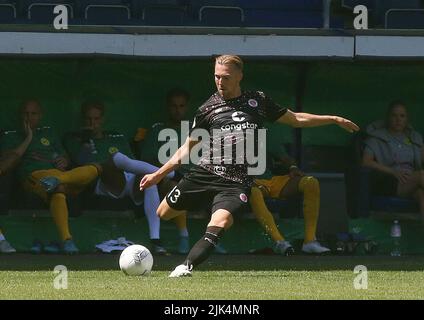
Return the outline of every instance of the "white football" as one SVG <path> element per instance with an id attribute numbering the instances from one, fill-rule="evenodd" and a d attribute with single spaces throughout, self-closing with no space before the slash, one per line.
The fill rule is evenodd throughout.
<path id="1" fill-rule="evenodd" d="M 120 268 L 126 275 L 133 276 L 145 276 L 150 274 L 153 264 L 153 257 L 150 251 L 145 247 L 141 245 L 132 245 L 128 247 L 121 253 L 119 261 Z"/>

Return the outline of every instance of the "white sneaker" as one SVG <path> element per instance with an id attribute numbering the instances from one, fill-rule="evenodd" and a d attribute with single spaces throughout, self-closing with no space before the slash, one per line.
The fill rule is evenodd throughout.
<path id="1" fill-rule="evenodd" d="M 274 248 L 274 252 L 281 255 L 288 256 L 292 255 L 294 254 L 294 250 L 290 242 L 286 241 L 277 241 L 275 246 Z"/>
<path id="2" fill-rule="evenodd" d="M 192 275 L 191 269 L 186 265 L 183 264 L 176 267 L 169 276 L 170 278 L 179 277 L 191 277 Z"/>
<path id="3" fill-rule="evenodd" d="M 7 240 L 1 240 L 0 243 L 0 253 L 15 253 L 16 251 L 17 250 L 13 248 Z"/>
<path id="4" fill-rule="evenodd" d="M 317 241 L 313 241 L 306 244 L 303 244 L 302 249 L 303 252 L 306 253 L 319 254 L 326 253 L 331 251 L 330 249 L 323 246 Z"/>

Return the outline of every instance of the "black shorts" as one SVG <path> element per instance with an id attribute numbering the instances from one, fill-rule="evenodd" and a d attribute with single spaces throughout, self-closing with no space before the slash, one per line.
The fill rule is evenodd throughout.
<path id="1" fill-rule="evenodd" d="M 184 177 L 166 196 L 166 200 L 169 206 L 176 210 L 186 210 L 190 211 L 203 210 L 211 210 L 211 214 L 220 209 L 228 210 L 231 214 L 235 214 L 242 210 L 247 209 L 248 201 L 250 194 L 250 186 L 246 186 L 229 180 L 224 181 L 221 177 L 205 172 L 200 176 L 195 173 L 191 172 Z"/>

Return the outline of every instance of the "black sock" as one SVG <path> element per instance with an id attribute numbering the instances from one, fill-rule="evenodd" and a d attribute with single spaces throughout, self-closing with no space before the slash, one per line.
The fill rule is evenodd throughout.
<path id="1" fill-rule="evenodd" d="M 150 239 L 150 241 L 153 245 L 162 246 L 161 240 L 159 239 Z"/>
<path id="2" fill-rule="evenodd" d="M 224 228 L 213 226 L 207 228 L 205 235 L 196 243 L 190 251 L 184 263 L 191 268 L 197 266 L 208 258 L 214 249 L 218 242 L 224 231 Z"/>

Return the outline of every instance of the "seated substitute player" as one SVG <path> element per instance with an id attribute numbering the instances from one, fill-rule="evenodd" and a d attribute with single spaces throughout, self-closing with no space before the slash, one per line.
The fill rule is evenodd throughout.
<path id="1" fill-rule="evenodd" d="M 240 152 L 232 152 L 232 160 L 221 156 L 217 148 L 230 148 L 234 151 L 235 144 L 249 142 L 247 138 L 252 136 L 252 131 L 259 134 L 259 129 L 265 121 L 281 123 L 296 127 L 310 127 L 335 124 L 351 132 L 359 130 L 358 126 L 346 119 L 335 116 L 321 116 L 304 113 L 295 113 L 278 105 L 263 93 L 258 91 L 242 91 L 240 85 L 243 75 L 243 62 L 238 56 L 230 55 L 224 55 L 216 58 L 215 67 L 215 81 L 218 92 L 214 93 L 198 110 L 194 120 L 193 129 L 202 128 L 209 132 L 209 139 L 202 137 L 203 150 L 210 152 L 203 152 L 198 166 L 193 167 L 167 196 L 158 208 L 158 215 L 163 219 L 170 219 L 188 210 L 197 209 L 208 204 L 212 204 L 212 215 L 204 236 L 193 246 L 184 262 L 175 268 L 170 277 L 191 276 L 193 268 L 206 260 L 221 237 L 224 231 L 230 228 L 233 222 L 232 215 L 243 207 L 247 202 L 253 180 L 249 169 L 251 165 L 243 154 L 243 165 L 239 161 Z M 189 155 L 191 150 L 200 140 L 194 134 L 190 134 L 185 143 L 174 155 L 171 159 L 156 172 L 145 176 L 140 183 L 141 190 L 157 183 L 168 173 L 175 169 Z M 224 145 L 219 145 L 214 139 L 216 132 L 220 132 L 220 141 L 224 141 Z M 235 133 L 239 139 L 234 139 Z"/>
<path id="2" fill-rule="evenodd" d="M 22 154 L 18 154 L 18 158 L 20 163 L 17 169 L 17 175 L 25 190 L 38 196 L 48 204 L 62 241 L 60 247 L 52 245 L 44 248 L 47 252 L 59 252 L 61 249 L 64 253 L 71 254 L 78 253 L 78 249 L 73 240 L 69 229 L 68 218 L 68 209 L 66 199 L 68 194 L 76 194 L 80 192 L 98 176 L 98 171 L 96 167 L 91 165 L 77 168 L 66 172 L 68 161 L 64 151 L 59 140 L 50 127 L 40 127 L 40 122 L 42 118 L 42 109 L 40 104 L 37 100 L 31 99 L 23 103 L 20 110 L 23 122 L 28 124 L 32 132 L 33 137 L 26 150 Z M 24 128 L 20 128 L 14 131 L 8 131 L 2 136 L 1 143 L 1 149 L 6 151 L 13 150 L 24 141 L 26 136 Z M 44 178 L 51 176 L 56 177 L 61 183 L 53 190 L 46 190 L 40 181 Z M 39 247 L 37 251 L 42 251 Z"/>
<path id="3" fill-rule="evenodd" d="M 94 190 L 95 194 L 110 197 L 114 199 L 121 199 L 129 196 L 137 207 L 144 204 L 144 210 L 149 225 L 150 239 L 153 251 L 158 254 L 166 254 L 167 252 L 160 241 L 160 220 L 156 213 L 156 211 L 160 203 L 157 186 L 153 186 L 146 190 L 141 195 L 138 185 L 142 175 L 156 171 L 157 167 L 152 166 L 147 163 L 130 159 L 132 152 L 129 143 L 123 134 L 111 131 L 107 131 L 103 129 L 105 106 L 101 101 L 86 101 L 81 108 L 81 114 L 84 127 L 82 130 L 67 134 L 64 143 L 73 163 L 77 165 L 83 165 L 94 163 L 101 165 L 101 173 Z M 116 153 L 120 153 L 115 157 Z"/>
<path id="4" fill-rule="evenodd" d="M 421 221 L 424 225 L 424 181 L 423 177 L 424 151 L 424 144 L 422 135 L 414 129 L 409 122 L 409 117 L 408 110 L 404 102 L 397 100 L 390 103 L 386 112 L 386 116 L 384 121 L 376 121 L 370 124 L 366 129 L 368 136 L 364 142 L 365 146 L 362 158 L 362 165 L 371 169 L 370 180 L 370 189 L 373 194 L 387 196 L 395 196 L 407 198 L 413 198 L 418 202 L 421 216 Z"/>
<path id="5" fill-rule="evenodd" d="M 159 150 L 165 142 L 163 141 L 159 141 L 159 135 L 162 130 L 167 129 L 174 129 L 180 138 L 181 136 L 181 121 L 186 120 L 186 116 L 188 109 L 188 105 L 190 97 L 189 93 L 185 90 L 180 88 L 174 88 L 169 91 L 166 96 L 166 112 L 168 117 L 165 122 L 157 122 L 148 130 L 140 149 L 140 159 L 156 166 L 161 166 L 158 156 L 159 154 Z M 187 228 L 186 214 L 183 214 L 174 218 L 176 224 L 180 234 L 180 241 L 178 247 L 178 252 L 182 254 L 188 253 L 189 249 L 189 234 Z M 159 192 L 162 199 L 177 183 L 177 179 L 179 180 L 188 170 L 188 165 L 183 165 L 175 171 L 176 175 L 173 179 L 164 179 L 158 184 Z"/>
<path id="6" fill-rule="evenodd" d="M 10 173 L 16 166 L 18 164 L 19 160 L 25 152 L 32 140 L 32 131 L 27 122 L 25 122 L 24 125 L 26 136 L 22 143 L 15 149 L 8 152 L 0 152 L 0 183 L 4 183 L 1 180 L 5 175 Z M 0 232 L 0 253 L 12 253 L 17 252 L 6 239 L 1 229 Z"/>
<path id="7" fill-rule="evenodd" d="M 268 147 L 268 156 L 271 156 L 273 162 L 286 169 L 288 174 L 280 176 L 272 175 L 268 169 L 260 179 L 255 179 L 251 192 L 250 202 L 254 215 L 275 243 L 274 251 L 279 254 L 286 255 L 290 255 L 295 252 L 290 242 L 286 241 L 276 225 L 273 215 L 268 209 L 265 202 L 265 197 L 269 197 L 279 199 L 287 199 L 302 194 L 303 196 L 303 209 L 305 224 L 305 230 L 304 243 L 302 247 L 302 252 L 319 254 L 331 251 L 321 245 L 316 239 L 316 229 L 319 215 L 320 199 L 320 190 L 319 181 L 314 177 L 305 175 L 296 165 L 294 160 L 288 156 L 283 145 L 279 144 L 279 146 Z"/>

